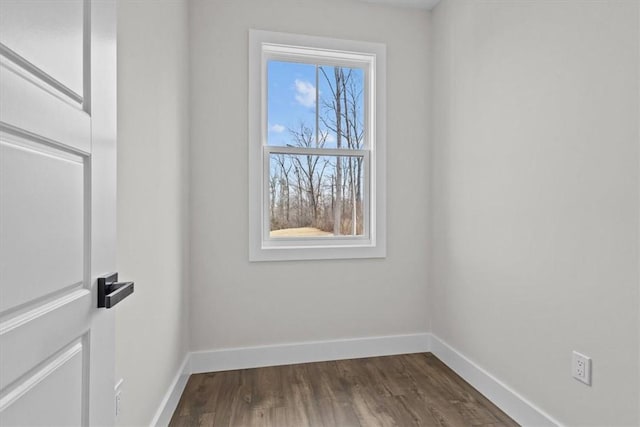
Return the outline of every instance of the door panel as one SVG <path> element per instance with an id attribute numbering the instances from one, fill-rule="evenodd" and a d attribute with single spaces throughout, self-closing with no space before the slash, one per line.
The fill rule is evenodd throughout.
<path id="1" fill-rule="evenodd" d="M 83 256 L 85 239 L 84 232 L 85 197 L 84 186 L 84 158 L 59 151 L 42 149 L 34 144 L 23 146 L 0 140 L 0 191 L 3 196 L 0 230 L 3 241 L 0 247 L 0 268 L 3 272 L 3 280 L 20 285 L 0 288 L 0 315 L 7 310 L 45 296 L 59 290 L 83 283 L 85 265 Z"/>
<path id="2" fill-rule="evenodd" d="M 116 71 L 115 0 L 54 0 L 40 1 L 0 0 L 0 372 L 0 425 L 112 425 L 114 421 L 114 311 L 97 308 L 97 278 L 115 270 Z"/>
<path id="3" fill-rule="evenodd" d="M 12 426 L 24 425 L 35 426 L 74 426 L 86 424 L 88 419 L 88 408 L 84 390 L 87 384 L 84 348 L 85 339 L 80 338 L 46 361 L 23 379 L 19 384 L 0 400 L 0 408 L 2 415 L 3 425 Z M 50 403 L 45 406 L 41 404 L 46 400 Z"/>
<path id="4" fill-rule="evenodd" d="M 82 153 L 88 153 L 91 149 L 91 117 L 83 110 L 88 107 L 69 98 L 63 93 L 45 83 L 14 63 L 5 60 L 0 68 L 0 82 L 2 86 L 2 96 L 0 96 L 0 117 L 5 126 L 5 130 L 21 135 L 27 132 L 31 138 L 38 137 L 43 141 L 52 144 L 57 144 L 77 150 Z"/>
<path id="5" fill-rule="evenodd" d="M 33 308 L 16 315 L 7 316 L 7 321 L 0 323 L 0 388 L 4 391 L 5 387 L 17 382 L 35 366 L 39 365 L 44 359 L 57 352 L 66 343 L 84 334 L 87 330 L 87 325 L 91 320 L 91 314 L 93 302 L 91 292 L 83 288 L 78 288 L 47 301 L 32 305 Z"/>
<path id="6" fill-rule="evenodd" d="M 68 88 L 81 98 L 83 94 L 83 41 L 84 37 L 83 12 L 83 0 L 46 1 L 2 0 L 0 4 L 0 42 L 6 47 L 62 85 Z"/>

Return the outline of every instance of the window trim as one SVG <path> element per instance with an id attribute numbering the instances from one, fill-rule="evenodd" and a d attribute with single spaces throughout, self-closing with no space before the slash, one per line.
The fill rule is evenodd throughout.
<path id="1" fill-rule="evenodd" d="M 367 258 L 382 258 L 386 255 L 386 48 L 384 44 L 273 32 L 251 29 L 249 33 L 249 145 L 249 261 L 258 261 Z M 364 178 L 368 196 L 365 205 L 368 212 L 363 210 L 368 223 L 368 235 L 321 238 L 268 238 L 269 220 L 268 203 L 264 178 L 268 170 L 270 152 L 287 152 L 287 147 L 267 146 L 267 90 L 266 73 L 267 61 L 271 59 L 350 67 L 369 68 L 365 72 L 365 84 L 369 88 L 365 92 L 366 138 L 367 146 L 359 150 L 337 149 L 321 149 L 323 155 L 348 155 L 363 156 L 368 163 Z M 301 150 L 297 147 L 294 151 L 308 151 L 313 154 L 315 149 Z"/>

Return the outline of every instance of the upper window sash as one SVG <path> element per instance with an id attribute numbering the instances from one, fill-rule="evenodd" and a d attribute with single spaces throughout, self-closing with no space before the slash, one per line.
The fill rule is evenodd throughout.
<path id="1" fill-rule="evenodd" d="M 267 107 L 268 97 L 268 72 L 267 67 L 270 60 L 293 62 L 322 66 L 333 67 L 337 66 L 349 68 L 361 68 L 364 72 L 363 94 L 364 120 L 363 146 L 359 149 L 375 150 L 375 100 L 376 78 L 375 74 L 376 66 L 376 54 L 371 54 L 313 48 L 305 48 L 293 46 L 267 43 L 262 43 L 261 78 L 261 136 L 260 141 L 263 146 L 277 146 L 268 144 L 268 128 Z M 358 150 L 348 147 L 343 147 L 339 150 Z M 335 61 L 333 56 L 334 52 L 337 55 Z M 305 54 L 308 50 L 314 53 Z"/>

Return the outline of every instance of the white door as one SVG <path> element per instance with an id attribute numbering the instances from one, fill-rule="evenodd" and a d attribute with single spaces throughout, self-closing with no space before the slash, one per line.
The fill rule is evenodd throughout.
<path id="1" fill-rule="evenodd" d="M 97 307 L 96 278 L 115 269 L 116 54 L 115 0 L 0 0 L 0 426 L 29 425 L 63 426 L 86 425 L 112 425 L 114 421 L 114 327 L 113 310 Z"/>

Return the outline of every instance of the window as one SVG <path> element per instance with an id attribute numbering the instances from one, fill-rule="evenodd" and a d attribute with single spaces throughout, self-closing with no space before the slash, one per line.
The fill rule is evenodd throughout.
<path id="1" fill-rule="evenodd" d="M 378 44 L 250 30 L 249 99 L 250 261 L 313 259 L 366 258 L 386 256 L 385 218 L 385 45 Z"/>

